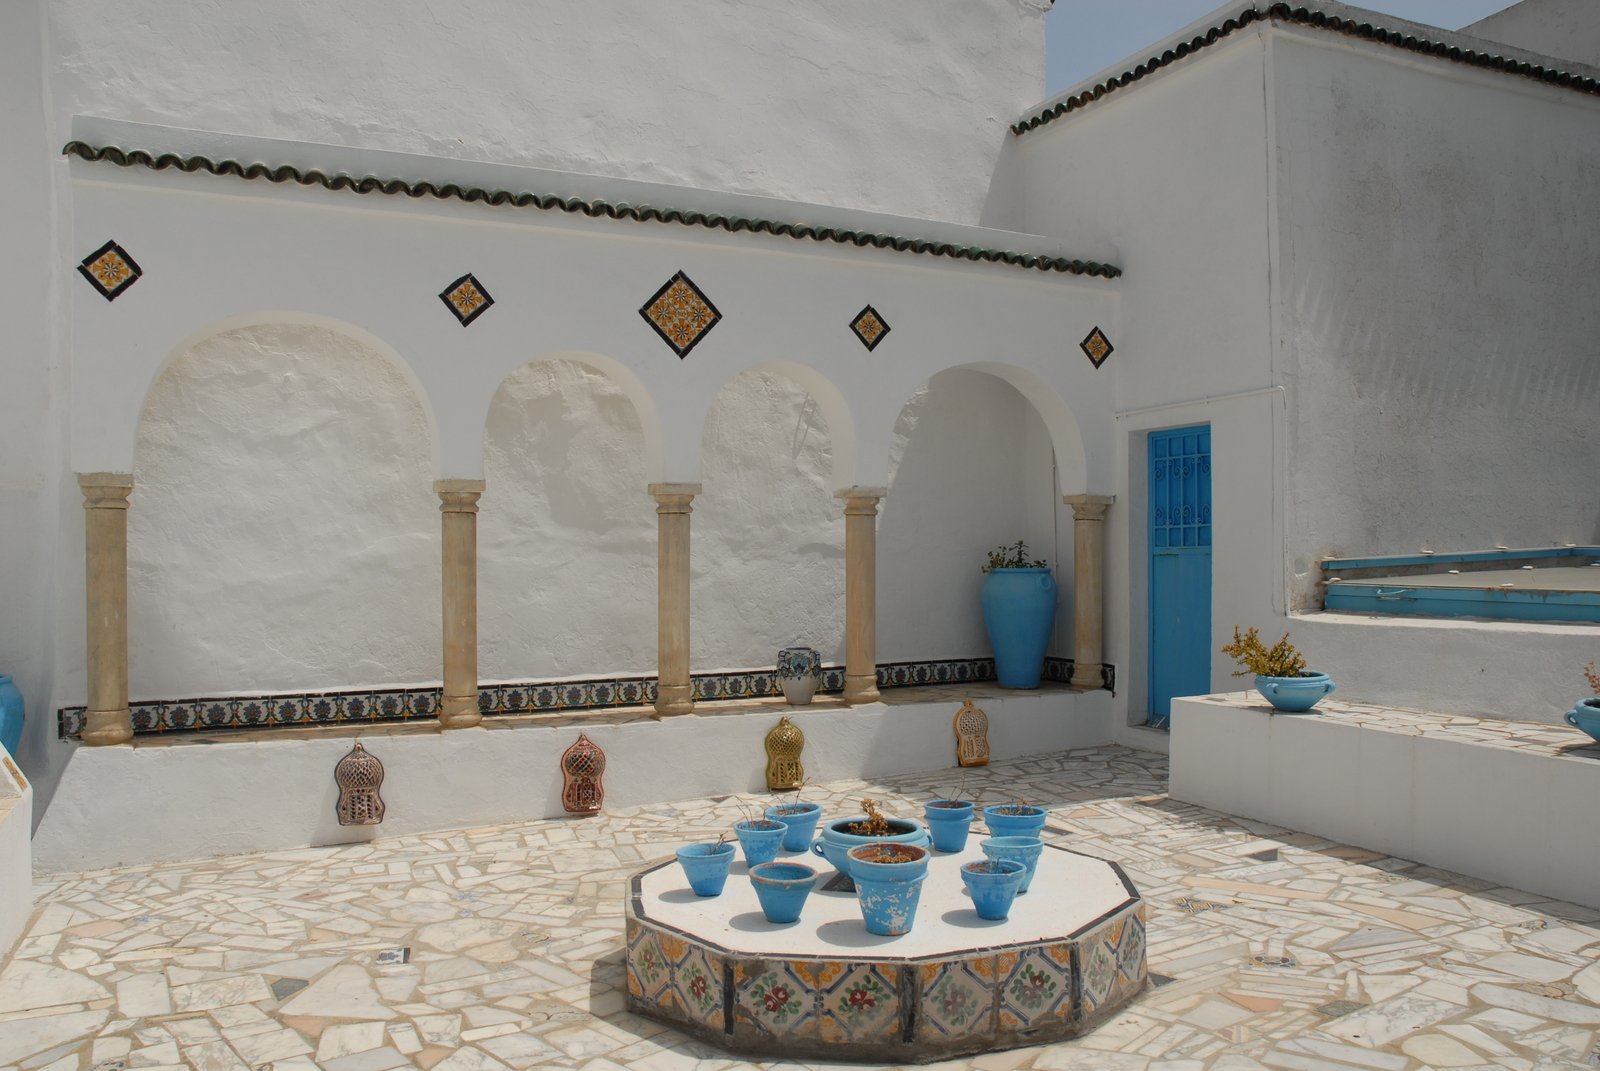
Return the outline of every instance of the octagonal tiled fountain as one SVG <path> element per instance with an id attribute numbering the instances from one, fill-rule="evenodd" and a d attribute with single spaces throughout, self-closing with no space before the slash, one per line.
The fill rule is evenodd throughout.
<path id="1" fill-rule="evenodd" d="M 931 1061 L 962 1054 L 1064 1039 L 1081 1034 L 1134 998 L 1147 982 L 1144 911 L 1138 892 L 1116 864 L 1047 844 L 1029 893 L 1018 898 L 1004 922 L 981 921 L 963 891 L 959 866 L 983 858 L 975 838 L 961 854 L 933 854 L 914 928 L 902 937 L 879 937 L 866 933 L 854 893 L 828 890 L 833 869 L 810 855 L 798 858 L 816 865 L 822 877 L 797 924 L 773 925 L 764 918 L 742 862 L 735 865 L 721 897 L 695 897 L 676 862 L 660 864 L 634 875 L 627 911 L 627 980 L 630 1008 L 725 1048 L 749 1054 L 886 1062 Z"/>

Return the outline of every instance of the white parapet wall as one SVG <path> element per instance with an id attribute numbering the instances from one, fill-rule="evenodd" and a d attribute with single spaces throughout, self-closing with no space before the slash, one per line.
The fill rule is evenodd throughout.
<path id="1" fill-rule="evenodd" d="M 1600 826 L 1593 818 L 1595 800 L 1600 799 L 1600 748 L 1575 729 L 1324 701 L 1325 714 L 1277 715 L 1252 692 L 1173 700 L 1169 794 L 1172 798 L 1588 906 L 1600 908 Z"/>
<path id="2" fill-rule="evenodd" d="M 31 914 L 33 902 L 33 888 L 30 832 L 32 826 L 33 788 L 4 746 L 0 744 L 0 960 L 22 933 Z"/>
<path id="3" fill-rule="evenodd" d="M 961 699 L 944 697 L 911 702 L 898 698 L 851 708 L 832 703 L 794 709 L 772 700 L 752 712 L 749 704 L 702 704 L 701 713 L 658 721 L 647 718 L 584 724 L 508 724 L 449 731 L 387 731 L 381 725 L 359 736 L 365 749 L 384 763 L 386 817 L 380 827 L 342 827 L 336 822 L 334 766 L 352 748 L 352 735 L 258 735 L 248 740 L 173 738 L 139 745 L 77 749 L 35 836 L 34 849 L 40 872 L 57 872 L 369 840 L 375 837 L 561 817 L 559 756 L 582 732 L 606 752 L 605 801 L 607 808 L 765 789 L 764 736 L 786 712 L 807 736 L 802 758 L 809 780 L 868 778 L 956 766 L 952 720 Z M 980 697 L 975 701 L 988 715 L 992 757 L 1009 759 L 1110 742 L 1112 694 L 1044 690 Z M 956 791 L 961 775 L 952 768 L 950 792 Z"/>

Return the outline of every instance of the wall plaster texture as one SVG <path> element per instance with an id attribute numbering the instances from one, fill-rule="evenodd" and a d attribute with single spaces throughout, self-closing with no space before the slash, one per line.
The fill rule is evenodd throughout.
<path id="1" fill-rule="evenodd" d="M 1588 0 L 1524 0 L 1463 28 L 1464 33 L 1539 53 L 1600 67 L 1600 7 Z"/>
<path id="2" fill-rule="evenodd" d="M 385 836 L 561 816 L 558 756 L 577 735 L 577 727 L 528 725 L 433 732 L 363 733 L 363 746 L 384 763 L 386 815 L 381 827 L 341 827 L 336 822 L 333 767 L 352 745 L 346 735 L 194 743 L 176 742 L 80 749 L 34 839 L 35 866 L 42 873 L 356 841 Z M 777 723 L 777 711 L 726 717 L 692 716 L 582 728 L 607 754 L 606 801 L 609 808 L 727 793 L 765 791 L 763 737 Z M 953 739 L 947 725 L 959 703 L 943 701 L 826 709 L 784 709 L 806 733 L 806 773 L 819 781 L 953 767 Z M 986 697 L 992 755 L 998 759 L 1104 744 L 1109 732 L 1111 697 L 1107 692 L 1076 694 L 1054 691 Z M 161 785 L 159 820 L 147 819 L 152 785 Z M 262 800 L 272 800 L 272 821 L 260 821 Z"/>
<path id="3" fill-rule="evenodd" d="M 146 0 L 109 6 L 97 0 L 63 0 L 49 5 L 57 145 L 66 140 L 65 117 L 80 113 L 181 127 L 511 163 L 836 204 L 960 222 L 978 222 L 1009 121 L 1043 92 L 1045 0 L 826 0 L 797 4 L 773 0 L 684 0 L 669 4 L 603 0 L 477 0 L 440 9 L 425 0 L 287 0 L 242 16 L 194 17 L 191 5 L 173 0 Z"/>

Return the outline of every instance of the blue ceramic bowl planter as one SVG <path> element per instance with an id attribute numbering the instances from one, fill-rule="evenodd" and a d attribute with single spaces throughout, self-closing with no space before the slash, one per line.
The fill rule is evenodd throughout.
<path id="1" fill-rule="evenodd" d="M 1297 677 L 1281 677 L 1255 676 L 1254 681 L 1255 688 L 1277 711 L 1285 713 L 1304 713 L 1310 711 L 1321 699 L 1335 691 L 1336 685 L 1326 673 L 1305 672 Z"/>
<path id="2" fill-rule="evenodd" d="M 984 807 L 985 820 L 992 837 L 1027 836 L 1037 840 L 1047 817 L 1046 811 L 1040 807 L 1023 804 L 1004 804 Z"/>
<path id="3" fill-rule="evenodd" d="M 810 847 L 821 811 L 820 804 L 812 802 L 797 802 L 765 808 L 765 818 L 783 823 L 787 830 L 782 839 L 782 850 L 790 852 L 804 852 Z"/>
<path id="4" fill-rule="evenodd" d="M 817 872 L 807 865 L 790 862 L 768 862 L 751 867 L 749 876 L 767 921 L 777 924 L 788 924 L 798 921 L 805 902 L 817 881 Z"/>
<path id="5" fill-rule="evenodd" d="M 854 847 L 871 844 L 901 844 L 925 847 L 929 844 L 929 833 L 920 823 L 910 819 L 888 819 L 891 834 L 877 836 L 854 834 L 845 831 L 847 826 L 868 821 L 868 815 L 860 814 L 830 822 L 825 826 L 821 837 L 810 846 L 813 853 L 824 858 L 842 875 L 854 879 L 851 861 L 847 854 Z"/>
<path id="6" fill-rule="evenodd" d="M 1569 724 L 1581 730 L 1596 740 L 1600 742 L 1600 696 L 1580 700 L 1569 712 L 1564 715 L 1564 720 Z"/>
<path id="7" fill-rule="evenodd" d="M 735 852 L 733 844 L 724 842 L 719 844 L 701 843 L 688 845 L 677 850 L 677 858 L 695 894 L 704 897 L 714 897 L 720 895 L 723 890 Z"/>
<path id="8" fill-rule="evenodd" d="M 1023 894 L 1027 892 L 1043 849 L 1043 843 L 1035 836 L 1004 836 L 988 838 L 981 843 L 982 852 L 990 860 L 1015 862 L 1024 866 L 1024 873 L 1017 894 Z"/>
<path id="9" fill-rule="evenodd" d="M 772 862 L 776 858 L 787 830 L 784 824 L 775 820 L 765 819 L 761 820 L 744 820 L 737 823 L 734 828 L 748 865 L 753 867 L 760 864 Z"/>
<path id="10" fill-rule="evenodd" d="M 983 616 L 994 657 L 998 682 L 1004 687 L 1026 689 L 1038 687 L 1056 610 L 1056 585 L 1048 568 L 993 568 L 986 573 L 981 592 Z"/>
<path id="11" fill-rule="evenodd" d="M 934 800 L 924 805 L 924 816 L 934 849 L 942 853 L 961 852 L 965 847 L 974 813 L 974 805 L 971 801 L 957 800 Z"/>
<path id="12" fill-rule="evenodd" d="M 992 921 L 1005 920 L 1026 873 L 1023 864 L 1014 861 L 989 859 L 981 862 L 966 863 L 962 868 L 962 878 L 980 918 Z"/>
<path id="13" fill-rule="evenodd" d="M 929 854 L 926 848 L 911 844 L 878 842 L 858 845 L 849 849 L 848 864 L 857 888 L 859 905 L 867 931 L 882 936 L 899 936 L 909 932 L 913 924 L 922 886 L 927 875 Z"/>

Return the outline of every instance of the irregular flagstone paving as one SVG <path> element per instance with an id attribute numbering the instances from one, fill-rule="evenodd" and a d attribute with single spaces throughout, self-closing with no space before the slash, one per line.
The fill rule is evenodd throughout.
<path id="1" fill-rule="evenodd" d="M 626 1011 L 621 947 L 626 878 L 687 842 L 712 838 L 769 796 L 736 796 L 623 810 L 592 819 L 554 820 L 332 847 L 60 876 L 41 881 L 33 924 L 0 973 L 0 1070 L 119 1071 L 134 1069 L 325 1071 L 491 1071 L 570 1066 L 595 1071 L 753 1067 Z M 1424 1068 L 1584 1069 L 1600 1065 L 1600 913 L 1168 800 L 1164 757 L 1108 746 L 966 771 L 826 784 L 806 791 L 831 814 L 852 813 L 864 794 L 893 803 L 888 813 L 921 813 L 915 802 L 960 791 L 987 803 L 1022 798 L 1051 807 L 1045 837 L 1123 864 L 1148 901 L 1151 988 L 1124 1012 L 1075 1042 L 998 1052 L 938 1066 L 1135 1071 L 1417 1071 Z"/>

